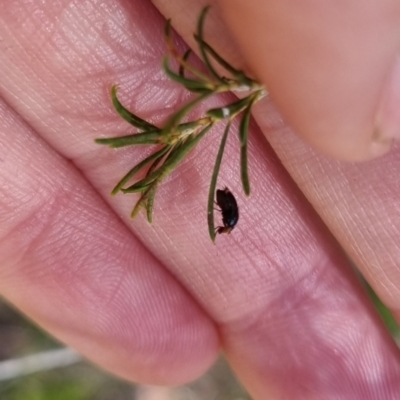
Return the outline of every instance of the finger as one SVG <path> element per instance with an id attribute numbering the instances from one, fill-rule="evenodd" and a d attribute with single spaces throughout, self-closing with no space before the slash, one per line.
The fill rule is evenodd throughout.
<path id="1" fill-rule="evenodd" d="M 397 172 L 400 167 L 400 148 L 396 144 L 390 154 L 380 159 L 361 164 L 338 163 L 318 155 L 298 141 L 289 130 L 281 130 L 279 135 L 269 135 L 270 139 L 283 162 L 315 208 L 365 277 L 387 306 L 392 309 L 399 322 L 400 294 L 400 266 L 398 261 L 400 256 L 400 247 L 398 243 L 400 228 L 399 212 L 400 208 Z"/>
<path id="2" fill-rule="evenodd" d="M 394 146 L 392 152 L 381 159 L 361 164 L 339 163 L 317 154 L 294 136 L 292 132 L 284 126 L 277 115 L 273 116 L 266 114 L 262 107 L 256 107 L 254 114 L 259 125 L 289 172 L 313 206 L 365 277 L 387 306 L 391 309 L 399 321 L 400 296 L 398 288 L 400 284 L 400 268 L 398 263 L 400 248 L 397 243 L 400 229 L 399 208 L 400 208 L 397 175 L 400 159 L 399 145 Z"/>
<path id="3" fill-rule="evenodd" d="M 221 183 L 229 182 L 239 201 L 241 213 L 240 226 L 229 236 L 221 238 L 216 247 L 211 244 L 206 233 L 204 200 L 215 152 L 215 140 L 211 136 L 204 141 L 202 149 L 193 155 L 160 191 L 156 212 L 156 224 L 150 228 L 141 216 L 132 224 L 128 221 L 128 196 L 115 198 L 109 201 L 130 227 L 185 285 L 220 326 L 224 345 L 235 367 L 257 398 L 265 398 L 265 393 L 279 393 L 288 396 L 294 392 L 305 398 L 337 398 L 338 387 L 343 398 L 367 398 L 381 393 L 389 399 L 397 396 L 398 356 L 390 339 L 377 320 L 334 242 L 288 177 L 271 151 L 253 129 L 251 153 L 253 192 L 250 203 L 245 201 L 234 178 L 237 144 L 233 138 L 228 144 Z M 127 150 L 120 160 L 120 152 L 113 152 L 106 164 L 104 157 L 107 153 L 81 144 L 91 138 L 93 131 L 114 130 L 119 126 L 111 120 L 90 120 L 92 131 L 84 135 L 85 117 L 91 106 L 93 116 L 99 105 L 92 93 L 103 93 L 97 88 L 71 87 L 70 99 L 79 98 L 72 118 L 56 121 L 54 110 L 60 109 L 63 79 L 78 80 L 82 72 L 71 63 L 69 68 L 53 69 L 54 81 L 40 68 L 36 69 L 36 76 L 26 82 L 37 106 L 32 113 L 18 87 L 4 81 L 5 87 L 12 96 L 7 97 L 24 116 L 40 127 L 40 134 L 52 143 L 60 153 L 66 154 L 79 165 L 95 187 L 105 194 L 122 172 L 140 152 Z M 118 35 L 106 36 L 107 40 L 84 41 L 89 48 L 85 66 L 97 55 L 103 53 L 111 41 L 121 51 L 121 43 L 134 46 L 130 54 L 141 56 L 133 59 L 137 68 L 144 54 L 130 39 L 133 33 L 152 49 L 156 48 L 153 35 L 157 24 L 152 20 L 143 22 L 143 10 L 136 8 L 132 12 L 129 27 L 124 27 L 125 41 Z M 128 73 L 126 90 L 145 87 L 151 95 L 157 93 L 156 100 L 167 97 L 169 87 L 161 85 L 159 76 L 152 73 L 145 79 L 127 63 L 119 62 Z M 369 378 L 370 360 L 373 360 L 374 371 L 381 379 L 378 385 Z M 98 16 L 95 25 L 104 27 L 110 20 L 110 15 Z M 321 372 L 314 367 L 326 359 L 327 351 L 330 355 L 328 366 Z M 52 130 L 42 122 L 46 116 L 59 124 Z M 17 46 L 9 46 L 14 50 L 9 56 L 27 57 Z M 57 57 L 43 52 L 46 67 Z M 29 75 L 29 62 L 24 62 L 21 76 Z M 107 80 L 106 72 L 114 71 L 105 63 L 102 77 Z M 80 140 L 68 133 L 72 131 L 83 134 Z M 47 110 L 51 103 L 53 112 L 48 115 L 40 110 Z M 155 118 L 160 114 L 157 108 L 152 110 Z M 77 107 L 80 103 L 87 105 L 87 110 Z M 291 382 L 287 381 L 287 371 L 291 372 Z M 275 345 L 283 338 L 280 348 Z M 281 363 L 270 363 L 271 358 Z M 39 87 L 35 93 L 30 87 Z M 119 37 L 114 43 L 111 37 Z"/>
<path id="4" fill-rule="evenodd" d="M 267 86 L 274 101 L 285 119 L 303 139 L 325 154 L 347 160 L 364 160 L 383 154 L 391 147 L 392 142 L 400 137 L 400 113 L 397 112 L 400 94 L 400 63 L 397 57 L 400 49 L 400 6 L 391 0 L 367 2 L 356 0 L 344 3 L 311 1 L 306 4 L 293 1 L 273 1 L 253 0 L 249 2 L 220 0 L 224 16 L 246 58 L 247 65 Z"/>
<path id="5" fill-rule="evenodd" d="M 155 384 L 177 384 L 193 379 L 203 372 L 216 357 L 218 350 L 217 334 L 212 323 L 191 297 L 130 232 L 98 196 L 75 167 L 66 161 L 34 134 L 2 101 L 0 107 L 0 220 L 0 291 L 3 297 L 65 343 L 77 349 L 90 359 L 122 377 Z"/>

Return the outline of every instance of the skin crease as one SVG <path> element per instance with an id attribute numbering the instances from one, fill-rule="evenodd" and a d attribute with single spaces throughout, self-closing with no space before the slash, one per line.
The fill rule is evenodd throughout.
<path id="1" fill-rule="evenodd" d="M 254 398 L 339 399 L 392 399 L 400 397 L 400 370 L 398 350 L 378 319 L 336 241 L 340 242 L 369 281 L 392 309 L 399 309 L 398 234 L 399 218 L 397 174 L 400 156 L 396 146 L 387 157 L 365 164 L 344 164 L 316 154 L 286 127 L 270 101 L 260 104 L 254 114 L 260 129 L 253 123 L 250 134 L 251 197 L 245 200 L 238 178 L 238 149 L 236 135 L 229 137 L 219 183 L 228 184 L 239 203 L 241 219 L 233 234 L 219 237 L 215 247 L 207 236 L 205 205 L 209 180 L 223 126 L 217 127 L 159 190 L 156 201 L 153 227 L 148 225 L 142 214 L 132 223 L 129 218 L 134 196 L 108 196 L 113 184 L 147 151 L 141 148 L 114 151 L 94 144 L 93 138 L 125 134 L 131 130 L 110 107 L 109 87 L 118 82 L 123 103 L 140 115 L 158 124 L 188 98 L 186 93 L 164 78 L 159 67 L 165 50 L 162 40 L 163 19 L 148 0 L 91 2 L 2 2 L 0 16 L 0 94 L 3 100 L 0 109 L 0 182 L 0 291 L 4 298 L 57 337 L 103 367 L 127 379 L 145 383 L 174 385 L 196 378 L 208 368 L 222 348 L 236 373 Z M 174 26 L 188 42 L 201 6 L 201 2 L 159 2 L 155 3 L 165 16 L 174 15 Z M 217 49 L 231 40 L 216 6 L 207 29 Z M 232 95 L 208 102 L 206 109 L 233 100 Z M 237 61 L 241 57 L 228 48 L 228 56 Z"/>

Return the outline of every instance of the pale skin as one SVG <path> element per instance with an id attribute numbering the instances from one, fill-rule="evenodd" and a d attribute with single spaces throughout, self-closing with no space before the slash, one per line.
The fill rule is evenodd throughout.
<path id="1" fill-rule="evenodd" d="M 52 334 L 107 370 L 135 382 L 168 385 L 182 384 L 205 373 L 222 349 L 233 369 L 254 398 L 339 399 L 392 399 L 400 397 L 400 362 L 398 350 L 378 318 L 338 244 L 342 246 L 397 319 L 400 306 L 399 186 L 400 148 L 392 143 L 396 136 L 396 79 L 390 76 L 399 49 L 400 9 L 393 1 L 369 2 L 368 8 L 356 0 L 322 10 L 311 0 L 299 8 L 297 2 L 249 1 L 222 1 L 214 5 L 206 27 L 210 43 L 232 62 L 256 74 L 269 87 L 273 101 L 267 99 L 254 110 L 255 122 L 250 131 L 250 166 L 252 194 L 246 199 L 240 188 L 236 134 L 228 142 L 220 179 L 237 197 L 242 219 L 231 234 L 218 236 L 216 246 L 209 241 L 206 223 L 207 189 L 223 126 L 217 127 L 161 188 L 157 196 L 152 227 L 141 214 L 133 223 L 129 218 L 135 197 L 119 195 L 111 198 L 108 193 L 123 174 L 147 152 L 145 148 L 113 150 L 94 144 L 94 138 L 123 134 L 131 131 L 112 109 L 109 92 L 111 85 L 119 83 L 122 102 L 138 114 L 156 123 L 164 119 L 188 98 L 185 92 L 165 79 L 159 67 L 165 50 L 162 39 L 163 18 L 149 1 L 61 2 L 0 1 L 0 239 L 0 292 L 4 298 Z M 199 1 L 158 1 L 154 2 L 164 16 L 173 17 L 175 28 L 191 46 L 191 35 L 203 3 Z M 348 29 L 340 15 L 354 16 L 353 29 Z M 358 161 L 377 158 L 366 163 L 346 163 L 335 159 Z M 222 105 L 234 96 L 217 100 Z M 364 36 L 374 27 L 373 37 Z"/>

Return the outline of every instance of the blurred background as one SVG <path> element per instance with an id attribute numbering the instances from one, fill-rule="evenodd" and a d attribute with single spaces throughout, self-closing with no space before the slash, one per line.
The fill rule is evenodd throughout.
<path id="1" fill-rule="evenodd" d="M 66 348 L 60 344 L 5 303 L 0 301 L 0 400 L 7 400 L 250 400 L 251 398 L 241 386 L 228 367 L 222 357 L 207 374 L 191 384 L 181 387 L 171 388 L 135 385 L 116 378 L 87 362 L 71 349 Z M 379 300 L 370 288 L 366 284 L 366 289 L 375 305 L 383 320 L 396 340 L 399 336 L 399 328 L 390 313 Z"/>
<path id="2" fill-rule="evenodd" d="M 244 390 L 229 369 L 222 357 L 208 373 L 190 385 L 174 388 L 135 385 L 118 379 L 101 370 L 82 359 L 72 350 L 64 347 L 5 303 L 0 301 L 0 400 L 7 400 L 247 400 L 251 399 Z"/>

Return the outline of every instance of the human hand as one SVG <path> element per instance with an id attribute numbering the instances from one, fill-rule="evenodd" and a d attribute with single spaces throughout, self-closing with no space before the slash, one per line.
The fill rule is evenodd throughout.
<path id="1" fill-rule="evenodd" d="M 397 398 L 399 369 L 397 350 L 373 310 L 332 235 L 320 221 L 318 213 L 390 307 L 396 310 L 398 211 L 395 180 L 398 162 L 397 152 L 368 164 L 352 165 L 331 161 L 314 153 L 285 127 L 269 102 L 254 110 L 257 121 L 284 164 L 284 168 L 255 125 L 252 129 L 250 148 L 251 198 L 243 198 L 238 177 L 237 144 L 233 138 L 227 145 L 220 180 L 236 194 L 241 212 L 239 224 L 230 236 L 219 237 L 216 247 L 208 239 L 205 210 L 207 190 L 222 128 L 216 129 L 162 187 L 157 195 L 153 226 L 149 226 L 141 214 L 133 223 L 128 219 L 134 200 L 129 196 L 108 197 L 113 184 L 144 154 L 144 149 L 109 150 L 93 144 L 93 138 L 127 132 L 128 128 L 110 107 L 109 87 L 119 82 L 123 103 L 145 118 L 163 119 L 186 99 L 186 94 L 165 79 L 160 70 L 160 60 L 165 51 L 162 38 L 163 20 L 148 2 L 116 3 L 72 3 L 21 4 L 3 1 L 0 28 L 2 117 L 1 122 L 2 169 L 0 175 L 1 251 L 0 290 L 5 298 L 59 338 L 104 367 L 128 379 L 159 384 L 179 384 L 200 375 L 213 361 L 221 347 L 254 398 L 278 397 L 315 398 Z M 202 3 L 174 2 L 167 7 L 188 7 L 190 14 L 164 9 L 165 15 L 174 16 L 174 25 L 186 39 L 192 31 Z M 224 39 L 225 30 L 211 23 L 210 29 L 222 29 L 212 40 L 213 45 Z M 313 205 L 313 210 L 299 190 L 297 184 Z"/>

